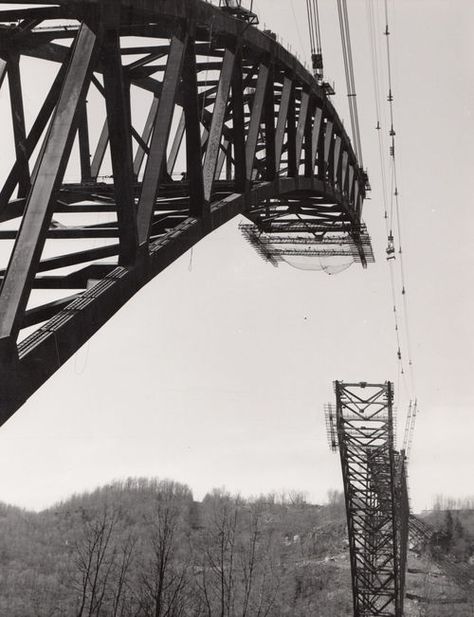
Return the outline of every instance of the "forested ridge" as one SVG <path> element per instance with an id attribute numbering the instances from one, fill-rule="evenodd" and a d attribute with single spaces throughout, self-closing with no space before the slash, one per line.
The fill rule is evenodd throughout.
<path id="1" fill-rule="evenodd" d="M 79 495 L 40 513 L 27 512 L 7 505 L 0 505 L 0 615 L 12 617 L 254 617 L 351 615 L 350 573 L 345 536 L 344 506 L 339 493 L 332 494 L 329 505 L 321 506 L 309 505 L 297 492 L 285 497 L 270 495 L 247 501 L 220 490 L 213 491 L 198 504 L 187 486 L 173 482 L 139 479 L 132 479 L 104 487 L 91 493 Z"/>
<path id="2" fill-rule="evenodd" d="M 175 482 L 130 478 L 72 498 L 38 514 L 0 503 L 0 617 L 351 617 L 352 598 L 344 503 L 341 493 L 331 492 L 326 505 L 309 505 L 300 493 L 264 495 L 249 501 L 216 489 L 198 503 L 187 486 Z M 461 617 L 472 615 L 474 578 L 474 511 L 470 509 L 449 509 L 450 504 L 439 504 L 423 518 L 436 530 L 428 545 L 412 544 L 409 556 L 406 617 Z M 458 572 L 467 584 L 457 585 Z"/>

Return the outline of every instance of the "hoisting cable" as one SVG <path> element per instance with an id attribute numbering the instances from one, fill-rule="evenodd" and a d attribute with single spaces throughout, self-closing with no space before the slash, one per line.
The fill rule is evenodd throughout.
<path id="1" fill-rule="evenodd" d="M 303 40 L 301 34 L 297 17 L 294 6 L 294 4 L 293 0 L 290 0 L 290 4 L 292 11 L 295 24 L 299 41 L 300 45 L 301 53 L 305 54 L 304 53 L 305 45 L 304 47 Z"/>
<path id="2" fill-rule="evenodd" d="M 359 123 L 357 106 L 355 82 L 353 61 L 347 5 L 347 0 L 337 0 L 340 29 L 347 88 L 347 94 L 348 98 L 354 148 L 359 165 L 363 169 L 362 153 Z"/>
<path id="3" fill-rule="evenodd" d="M 318 0 L 306 0 L 307 16 L 311 50 L 311 56 L 313 73 L 319 84 L 321 85 L 323 81 L 323 65 L 322 44 Z"/>
<path id="4" fill-rule="evenodd" d="M 376 128 L 378 136 L 379 150 L 379 159 L 380 163 L 384 208 L 384 213 L 387 236 L 389 231 L 388 214 L 388 202 L 387 177 L 384 154 L 385 152 L 385 146 L 382 128 L 381 107 L 381 93 L 379 77 L 379 60 L 375 34 L 376 30 L 375 19 L 372 2 L 371 0 L 366 0 L 369 25 L 369 38 L 371 46 L 372 73 L 373 77 L 374 95 L 376 110 Z"/>
<path id="5" fill-rule="evenodd" d="M 403 300 L 403 307 L 406 339 L 408 356 L 408 360 L 412 391 L 415 392 L 415 382 L 412 358 L 412 351 L 408 312 L 407 290 L 406 285 L 404 259 L 402 244 L 402 235 L 401 212 L 398 187 L 397 170 L 396 135 L 394 127 L 394 99 L 392 85 L 392 67 L 388 4 L 388 0 L 384 0 L 385 16 L 385 30 L 387 61 L 388 91 L 388 98 L 390 113 L 390 134 L 391 139 L 390 154 L 394 184 L 393 199 L 394 197 L 397 225 L 399 256 L 401 287 L 402 285 L 401 293 Z"/>
<path id="6" fill-rule="evenodd" d="M 374 12 L 373 0 L 367 0 L 367 10 L 372 58 L 372 63 L 377 121 L 376 127 L 378 135 L 385 222 L 387 237 L 387 258 L 389 270 L 397 348 L 397 357 L 399 365 L 399 376 L 403 378 L 407 392 L 411 391 L 406 420 L 403 443 L 403 449 L 405 453 L 405 460 L 409 459 L 412 446 L 418 408 L 415 392 L 415 385 L 408 317 L 408 306 L 406 292 L 404 260 L 401 237 L 401 212 L 398 187 L 397 168 L 396 136 L 394 118 L 394 100 L 392 82 L 392 68 L 388 6 L 387 0 L 384 1 L 385 15 L 385 36 L 388 88 L 389 118 L 390 128 L 389 132 L 390 140 L 389 156 L 390 168 L 390 207 L 388 211 L 388 194 L 387 177 L 385 165 L 385 149 L 382 130 L 380 97 L 378 46 L 375 34 L 378 25 L 377 16 Z M 411 384 L 410 390 L 406 383 L 406 379 L 401 352 L 400 322 L 398 306 L 398 297 L 395 281 L 394 262 L 396 258 L 396 253 L 394 235 L 394 223 L 398 238 L 398 258 L 400 271 L 401 293 L 403 301 L 403 321 Z"/>
<path id="7" fill-rule="evenodd" d="M 403 379 L 406 391 L 410 392 L 406 380 L 406 374 L 402 352 L 400 318 L 399 302 L 397 297 L 394 268 L 396 257 L 396 252 L 393 233 L 393 220 L 394 216 L 396 180 L 392 166 L 390 177 L 390 190 L 388 186 L 385 159 L 385 146 L 382 127 L 383 123 L 381 116 L 381 92 L 379 76 L 380 70 L 378 49 L 376 37 L 376 18 L 373 8 L 373 0 L 366 1 L 369 30 L 369 38 L 370 42 L 375 105 L 376 109 L 376 127 L 378 138 L 378 150 L 381 173 L 383 203 L 384 207 L 384 217 L 387 240 L 386 256 L 389 273 L 392 304 L 392 309 L 396 342 L 396 352 L 399 377 Z"/>

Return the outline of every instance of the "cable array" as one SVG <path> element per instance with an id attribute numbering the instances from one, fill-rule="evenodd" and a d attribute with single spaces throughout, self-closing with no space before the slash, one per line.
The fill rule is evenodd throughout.
<path id="1" fill-rule="evenodd" d="M 358 114 L 355 82 L 353 61 L 347 5 L 347 0 L 337 0 L 342 47 L 347 87 L 347 94 L 348 98 L 354 148 L 360 167 L 363 168 L 361 141 Z"/>
<path id="2" fill-rule="evenodd" d="M 311 54 L 313 70 L 315 76 L 321 84 L 323 79 L 323 67 L 322 44 L 318 0 L 306 0 L 307 16 L 311 50 Z"/>
<path id="3" fill-rule="evenodd" d="M 392 299 L 399 374 L 411 399 L 407 415 L 404 444 L 407 449 L 411 448 L 417 408 L 415 396 L 415 383 L 410 330 L 402 234 L 401 208 L 398 184 L 397 159 L 392 61 L 388 1 L 384 0 L 384 15 L 385 27 L 383 33 L 385 39 L 386 75 L 388 90 L 387 99 L 388 103 L 389 141 L 388 157 L 389 173 L 386 167 L 386 149 L 382 126 L 381 110 L 381 90 L 380 79 L 381 71 L 376 33 L 378 27 L 377 16 L 374 12 L 374 0 L 367 0 L 367 14 L 371 51 L 372 69 L 377 119 L 376 129 L 378 134 L 379 153 L 385 222 L 387 237 L 387 246 L 386 250 Z M 401 349 L 405 349 L 408 361 L 409 385 L 406 379 L 406 361 Z M 397 278 L 395 270 L 397 261 L 399 273 Z M 402 332 L 405 340 L 402 345 Z"/>

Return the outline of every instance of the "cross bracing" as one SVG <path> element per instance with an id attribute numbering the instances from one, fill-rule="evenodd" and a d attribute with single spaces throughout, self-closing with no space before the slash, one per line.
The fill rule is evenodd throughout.
<path id="1" fill-rule="evenodd" d="M 4 422 L 145 284 L 210 232 L 239 214 L 257 222 L 264 205 L 279 201 L 279 211 L 300 209 L 305 218 L 324 230 L 341 229 L 349 236 L 362 265 L 371 258 L 370 245 L 363 239 L 362 208 L 367 182 L 343 125 L 326 93 L 293 55 L 278 43 L 274 37 L 202 0 L 60 0 L 46 7 L 34 0 L 15 8 L 0 8 L 0 82 L 8 91 L 12 142 L 10 167 L 0 188 L 0 354 L 0 423 Z M 36 107 L 30 110 L 31 68 L 40 66 L 45 83 L 34 83 Z"/>
<path id="2" fill-rule="evenodd" d="M 339 448 L 344 486 L 351 566 L 354 612 L 354 617 L 402 617 L 404 593 L 409 514 L 404 453 L 396 452 L 394 446 L 393 415 L 393 392 L 391 383 L 379 384 L 335 382 L 336 406 L 328 405 L 326 411 L 331 449 Z"/>

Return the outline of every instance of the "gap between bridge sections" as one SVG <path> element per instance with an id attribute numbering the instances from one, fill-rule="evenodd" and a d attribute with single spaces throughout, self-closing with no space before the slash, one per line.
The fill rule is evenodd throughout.
<path id="1" fill-rule="evenodd" d="M 75 299 L 50 320 L 18 345 L 18 358 L 11 358 L 2 367 L 2 388 L 0 394 L 0 426 L 7 421 L 20 406 L 50 377 L 139 290 L 174 261 L 207 235 L 240 214 L 246 214 L 250 208 L 264 200 L 300 191 L 310 191 L 337 200 L 336 194 L 328 191 L 327 184 L 316 178 L 297 177 L 293 178 L 282 178 L 258 184 L 245 194 L 233 193 L 211 204 L 208 220 L 190 217 L 172 229 L 169 233 L 150 244 L 148 255 L 143 254 L 133 267 L 117 267 L 92 287 Z"/>

